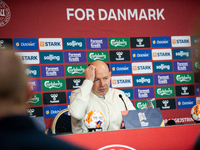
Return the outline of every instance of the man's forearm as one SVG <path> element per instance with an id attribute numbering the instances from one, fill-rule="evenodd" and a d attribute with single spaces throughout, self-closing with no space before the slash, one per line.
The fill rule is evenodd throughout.
<path id="1" fill-rule="evenodd" d="M 77 90 L 73 91 L 71 95 L 70 102 L 69 112 L 71 115 L 73 117 L 78 120 L 79 120 L 83 118 L 85 114 L 85 111 L 87 107 L 90 95 L 90 94 L 93 84 L 94 83 L 89 80 L 84 80 L 84 81 L 81 87 Z"/>

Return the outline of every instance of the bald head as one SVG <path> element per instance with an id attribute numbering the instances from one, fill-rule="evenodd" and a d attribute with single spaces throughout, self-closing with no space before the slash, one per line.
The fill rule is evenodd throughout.
<path id="1" fill-rule="evenodd" d="M 24 66 L 21 61 L 14 53 L 12 50 L 0 50 L 0 93 L 0 102 L 4 102 L 6 101 L 10 103 L 17 104 L 25 103 L 24 102 L 25 97 L 26 99 L 27 85 L 27 81 L 25 73 Z"/>
<path id="2" fill-rule="evenodd" d="M 91 65 L 95 66 L 96 67 L 96 71 L 102 70 L 105 71 L 109 72 L 109 69 L 106 63 L 102 61 L 97 60 L 99 61 L 94 61 Z"/>

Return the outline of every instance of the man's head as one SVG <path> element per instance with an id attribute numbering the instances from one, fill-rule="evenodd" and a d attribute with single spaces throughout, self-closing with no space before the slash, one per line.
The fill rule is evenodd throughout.
<path id="1" fill-rule="evenodd" d="M 92 65 L 96 67 L 95 72 L 95 76 L 94 85 L 93 83 L 92 91 L 96 94 L 101 96 L 105 95 L 108 91 L 110 86 L 111 75 L 111 71 L 110 73 L 108 67 L 106 63 L 102 61 L 96 61 L 91 64 Z"/>
<path id="2" fill-rule="evenodd" d="M 27 79 L 25 74 L 25 70 L 24 66 L 21 61 L 14 53 L 12 50 L 0 50 L 0 95 L 0 99 L 1 107 L 0 105 L 1 110 L 3 107 L 9 106 L 10 107 L 15 106 L 19 106 L 19 109 L 22 105 L 23 107 L 25 106 L 28 95 L 28 93 L 31 94 L 28 92 L 27 83 Z"/>

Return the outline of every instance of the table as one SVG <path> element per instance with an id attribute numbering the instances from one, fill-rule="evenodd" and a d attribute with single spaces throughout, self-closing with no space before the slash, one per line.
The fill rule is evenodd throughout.
<path id="1" fill-rule="evenodd" d="M 105 150 L 114 148 L 117 149 L 140 149 L 144 150 L 143 149 L 147 150 L 148 149 L 157 150 L 157 149 L 161 150 L 177 149 L 186 150 L 193 149 L 198 135 L 200 130 L 200 124 L 195 124 L 191 125 L 180 125 L 160 127 L 145 128 L 135 129 L 126 129 L 114 131 L 109 131 L 89 133 L 64 135 L 56 136 L 56 138 L 72 143 L 87 149 L 89 150 L 92 149 L 96 149 Z"/>

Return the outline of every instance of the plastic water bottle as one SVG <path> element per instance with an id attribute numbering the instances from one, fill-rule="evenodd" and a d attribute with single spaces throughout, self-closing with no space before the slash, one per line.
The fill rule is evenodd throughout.
<path id="1" fill-rule="evenodd" d="M 152 102 L 156 99 L 154 98 L 150 99 L 147 99 L 147 103 L 146 108 L 149 109 L 153 109 L 154 107 L 153 103 Z"/>

